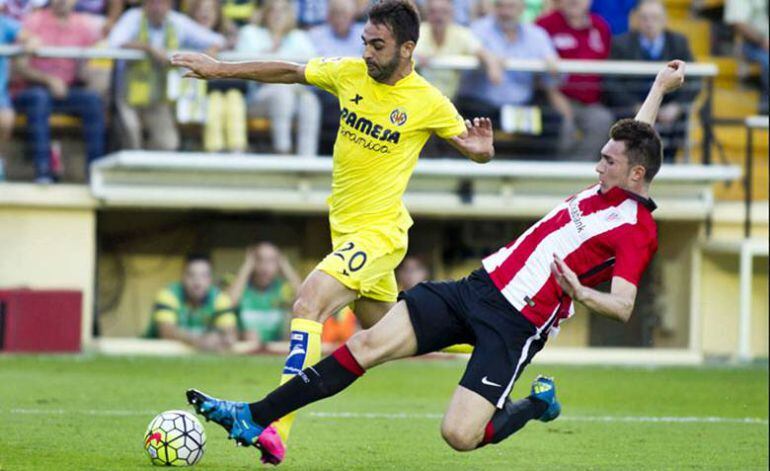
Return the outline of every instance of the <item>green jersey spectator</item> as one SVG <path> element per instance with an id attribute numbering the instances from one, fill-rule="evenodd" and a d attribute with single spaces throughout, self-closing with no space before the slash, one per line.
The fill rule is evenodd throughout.
<path id="1" fill-rule="evenodd" d="M 208 258 L 201 256 L 190 256 L 187 260 L 182 281 L 171 284 L 156 296 L 147 337 L 178 340 L 201 350 L 210 351 L 221 351 L 229 349 L 235 341 L 237 320 L 234 306 L 229 296 L 212 285 L 212 268 Z"/>
<path id="2" fill-rule="evenodd" d="M 229 290 L 230 297 L 239 303 L 239 329 L 244 340 L 258 342 L 265 342 L 281 340 L 287 332 L 287 321 L 295 294 L 299 288 L 301 280 L 287 259 L 274 244 L 263 242 L 248 249 L 243 263 L 235 280 Z"/>

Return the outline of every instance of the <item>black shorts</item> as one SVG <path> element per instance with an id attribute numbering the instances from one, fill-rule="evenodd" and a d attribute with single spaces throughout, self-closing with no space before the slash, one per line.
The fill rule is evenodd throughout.
<path id="1" fill-rule="evenodd" d="M 455 344 L 469 343 L 475 346 L 460 384 L 482 396 L 497 407 L 501 408 L 512 389 L 515 381 L 537 352 L 542 349 L 547 339 L 548 325 L 539 330 L 506 300 L 483 269 L 477 269 L 464 279 L 446 282 L 424 282 L 407 291 L 400 293 L 399 298 L 406 303 L 417 340 L 418 355 L 440 350 Z"/>

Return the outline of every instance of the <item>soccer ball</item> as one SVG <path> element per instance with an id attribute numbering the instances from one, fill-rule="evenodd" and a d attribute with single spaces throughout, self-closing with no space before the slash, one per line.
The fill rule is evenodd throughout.
<path id="1" fill-rule="evenodd" d="M 177 466 L 190 466 L 196 464 L 203 457 L 206 439 L 205 432 L 202 425 L 194 415 L 182 410 L 170 410 L 157 415 L 150 423 L 144 436 L 144 448 L 151 461 L 154 465 Z"/>

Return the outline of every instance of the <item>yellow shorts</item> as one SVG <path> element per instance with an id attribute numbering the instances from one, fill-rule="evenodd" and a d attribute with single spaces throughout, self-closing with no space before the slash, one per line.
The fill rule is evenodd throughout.
<path id="1" fill-rule="evenodd" d="M 396 228 L 386 233 L 376 230 L 364 230 L 352 233 L 342 233 L 332 230 L 332 240 L 333 252 L 327 255 L 315 268 L 325 272 L 347 287 L 357 292 L 360 296 L 383 302 L 396 302 L 398 290 L 394 271 L 406 254 L 408 243 L 407 231 Z"/>

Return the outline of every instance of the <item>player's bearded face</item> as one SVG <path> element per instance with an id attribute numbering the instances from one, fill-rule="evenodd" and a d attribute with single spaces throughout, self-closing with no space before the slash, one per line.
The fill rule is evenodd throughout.
<path id="1" fill-rule="evenodd" d="M 400 57 L 398 49 L 393 52 L 392 56 L 383 63 L 379 61 L 379 64 L 375 58 L 366 59 L 367 69 L 368 74 L 374 79 L 378 81 L 382 81 L 388 79 L 398 68 L 400 61 Z"/>
<path id="2" fill-rule="evenodd" d="M 380 24 L 376 24 L 369 21 L 365 26 L 363 32 L 362 39 L 364 43 L 364 51 L 363 58 L 367 66 L 367 74 L 375 80 L 380 82 L 388 80 L 397 70 L 401 63 L 402 49 L 407 48 L 404 53 L 408 55 L 408 45 L 413 43 L 407 42 L 406 44 L 398 45 L 394 35 L 387 25 Z"/>

